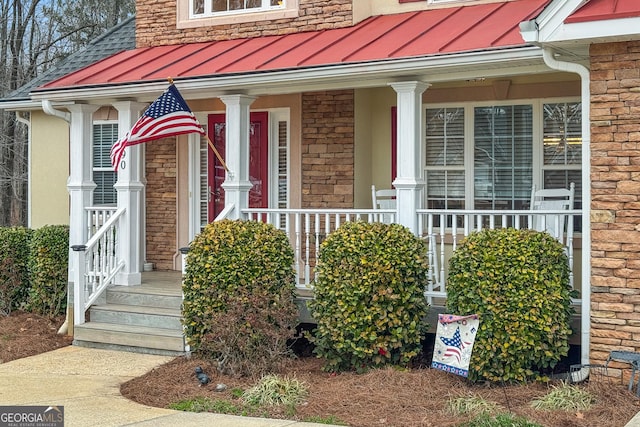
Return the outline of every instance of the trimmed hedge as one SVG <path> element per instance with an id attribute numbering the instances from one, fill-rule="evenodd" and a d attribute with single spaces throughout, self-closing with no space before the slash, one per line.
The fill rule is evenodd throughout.
<path id="1" fill-rule="evenodd" d="M 27 302 L 29 291 L 29 272 L 28 268 L 29 260 L 29 244 L 32 234 L 32 230 L 24 227 L 0 227 L 0 315 L 9 315 L 12 310 L 24 308 Z"/>
<path id="2" fill-rule="evenodd" d="M 562 245 L 548 233 L 507 228 L 472 232 L 456 249 L 450 261 L 447 285 L 447 308 L 449 312 L 461 315 L 480 314 L 480 325 L 477 333 L 470 364 L 469 379 L 473 381 L 484 380 L 495 382 L 521 382 L 541 377 L 541 371 L 555 366 L 560 359 L 568 353 L 568 339 L 571 334 L 570 319 L 572 313 L 571 298 L 575 295 L 570 286 L 568 261 Z"/>
<path id="3" fill-rule="evenodd" d="M 415 236 L 404 226 L 397 224 L 369 223 L 358 221 L 343 224 L 323 242 L 317 265 L 317 278 L 314 285 L 314 300 L 310 302 L 310 307 L 317 326 L 313 339 L 316 354 L 326 360 L 324 369 L 329 371 L 352 370 L 360 371 L 386 365 L 407 365 L 421 350 L 421 342 L 426 330 L 425 317 L 429 309 L 424 296 L 428 267 L 424 242 Z"/>
<path id="4" fill-rule="evenodd" d="M 262 357 L 260 363 L 254 363 L 260 370 L 268 368 L 287 352 L 286 341 L 294 335 L 298 312 L 294 302 L 295 290 L 294 254 L 286 234 L 271 225 L 254 221 L 225 220 L 208 224 L 189 246 L 186 273 L 183 283 L 183 321 L 188 342 L 194 350 L 206 356 L 217 358 L 221 370 L 240 375 L 253 375 L 251 358 Z"/>
<path id="5" fill-rule="evenodd" d="M 34 230 L 29 245 L 30 255 L 29 264 L 31 285 L 27 307 L 29 311 L 43 315 L 53 317 L 65 313 L 67 302 L 69 239 L 69 227 L 65 225 L 48 225 Z"/>

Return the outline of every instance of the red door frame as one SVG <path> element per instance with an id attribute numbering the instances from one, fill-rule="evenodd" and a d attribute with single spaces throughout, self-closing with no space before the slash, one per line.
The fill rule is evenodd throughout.
<path id="1" fill-rule="evenodd" d="M 250 124 L 249 171 L 250 179 L 254 186 L 249 193 L 249 207 L 268 207 L 268 196 L 269 190 L 268 169 L 269 148 L 268 137 L 268 112 L 250 112 Z M 208 183 L 210 194 L 208 206 L 208 221 L 212 222 L 224 207 L 224 190 L 221 186 L 225 178 L 225 170 L 209 146 L 208 151 Z M 209 114 L 208 119 L 208 135 L 221 156 L 224 160 L 226 149 L 225 114 Z"/>

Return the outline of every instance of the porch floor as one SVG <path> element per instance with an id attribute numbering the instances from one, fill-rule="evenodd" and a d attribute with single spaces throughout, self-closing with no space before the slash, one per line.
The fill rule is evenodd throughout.
<path id="1" fill-rule="evenodd" d="M 182 274 L 180 271 L 153 271 L 142 273 L 141 291 L 150 294 L 177 295 L 181 295 L 182 289 L 181 290 Z M 306 304 L 307 301 L 313 298 L 313 291 L 306 289 L 298 289 L 298 297 L 296 300 L 300 313 L 300 321 L 306 323 L 315 323 L 311 316 Z M 437 325 L 438 318 L 438 314 L 446 312 L 445 307 L 445 298 L 436 298 L 429 310 L 427 320 L 429 324 L 429 332 L 434 333 Z M 576 312 L 572 317 L 571 325 L 574 332 L 570 339 L 570 344 L 579 344 L 580 328 L 580 306 L 575 306 Z"/>

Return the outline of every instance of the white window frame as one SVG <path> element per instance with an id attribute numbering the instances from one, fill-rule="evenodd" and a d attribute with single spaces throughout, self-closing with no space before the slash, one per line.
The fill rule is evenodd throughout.
<path id="1" fill-rule="evenodd" d="M 582 170 L 582 164 L 555 166 L 544 166 L 543 161 L 543 105 L 561 103 L 580 103 L 582 99 L 574 97 L 566 98 L 548 98 L 513 100 L 495 100 L 484 102 L 470 102 L 423 104 L 423 114 L 426 130 L 426 110 L 438 108 L 464 108 L 464 158 L 465 184 L 465 209 L 471 209 L 475 203 L 475 171 L 474 158 L 475 140 L 474 123 L 475 119 L 474 114 L 475 108 L 480 107 L 515 105 L 532 105 L 532 136 L 533 140 L 532 155 L 532 184 L 539 188 L 543 188 L 543 169 Z M 426 179 L 428 171 L 448 169 L 440 166 L 427 166 L 425 157 L 423 154 L 422 161 L 423 178 Z M 426 131 L 422 143 L 422 151 L 426 150 Z M 425 207 L 427 200 L 427 193 L 425 189 L 424 196 Z"/>
<path id="2" fill-rule="evenodd" d="M 291 18 L 295 18 L 299 16 L 299 0 L 283 0 L 283 5 L 278 7 L 256 8 L 241 10 L 218 12 L 211 11 L 211 0 L 205 0 L 205 13 L 199 14 L 193 13 L 193 0 L 178 0 L 177 5 L 177 29 L 222 25 L 234 24 Z"/>
<path id="3" fill-rule="evenodd" d="M 92 180 L 94 172 L 112 172 L 115 176 L 116 173 L 111 166 L 98 167 L 94 165 L 94 157 L 95 141 L 93 132 L 92 128 L 91 155 L 91 168 Z M 118 120 L 94 120 L 92 123 L 92 127 L 96 125 L 116 125 L 116 139 L 117 141 L 118 129 Z M 116 197 L 114 204 L 100 204 L 94 203 L 95 194 L 97 189 L 97 187 L 92 195 L 92 205 L 99 206 L 115 206 L 117 202 L 117 192 Z M 116 180 L 117 182 L 117 175 Z"/>
<path id="4" fill-rule="evenodd" d="M 290 145 L 291 128 L 290 117 L 290 112 L 288 108 L 275 109 L 268 110 L 269 130 L 269 160 L 268 175 L 270 181 L 268 199 L 270 208 L 281 208 L 283 204 L 285 209 L 290 207 L 291 189 L 291 179 L 290 166 L 291 162 Z M 279 200 L 279 182 L 280 177 L 279 158 L 279 152 L 281 149 L 285 150 L 286 182 L 287 189 L 285 200 Z M 286 122 L 286 145 L 283 149 L 279 146 L 279 122 Z"/>

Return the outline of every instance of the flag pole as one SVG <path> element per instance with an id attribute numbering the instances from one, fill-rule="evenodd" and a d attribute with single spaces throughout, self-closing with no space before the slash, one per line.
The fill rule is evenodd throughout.
<path id="1" fill-rule="evenodd" d="M 233 175 L 232 174 L 222 157 L 216 148 L 211 140 L 208 135 L 205 135 L 209 146 L 223 167 L 225 171 L 231 175 Z M 168 77 L 167 79 L 170 85 L 174 85 L 174 81 L 172 77 Z"/>

